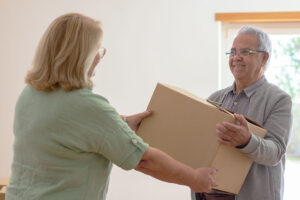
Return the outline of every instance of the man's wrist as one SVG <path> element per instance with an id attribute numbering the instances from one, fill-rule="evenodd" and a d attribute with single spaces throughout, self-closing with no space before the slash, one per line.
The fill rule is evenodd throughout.
<path id="1" fill-rule="evenodd" d="M 236 146 L 236 148 L 241 149 L 245 147 L 249 144 L 249 143 L 251 139 L 252 135 L 251 133 L 249 139 L 245 144 Z"/>

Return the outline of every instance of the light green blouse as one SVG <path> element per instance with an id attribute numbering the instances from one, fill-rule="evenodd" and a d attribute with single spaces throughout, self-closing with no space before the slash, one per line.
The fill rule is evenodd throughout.
<path id="1" fill-rule="evenodd" d="M 124 169 L 129 170 L 137 166 L 148 146 L 141 138 L 136 135 L 120 117 L 118 113 L 110 105 L 106 99 L 101 96 L 94 94 L 90 89 L 83 89 L 67 92 L 60 90 L 49 92 L 40 92 L 28 86 L 24 89 L 18 100 L 15 111 L 14 128 L 15 139 L 14 146 L 14 157 L 12 167 L 12 172 L 6 196 L 7 200 L 88 200 L 105 199 L 109 180 L 109 176 L 111 169 L 113 163 Z"/>

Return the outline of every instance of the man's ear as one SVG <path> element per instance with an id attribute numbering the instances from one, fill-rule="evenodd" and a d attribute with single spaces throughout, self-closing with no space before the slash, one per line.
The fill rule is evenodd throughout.
<path id="1" fill-rule="evenodd" d="M 266 64 L 269 58 L 269 53 L 267 52 L 264 53 L 263 62 L 263 66 L 266 67 Z"/>

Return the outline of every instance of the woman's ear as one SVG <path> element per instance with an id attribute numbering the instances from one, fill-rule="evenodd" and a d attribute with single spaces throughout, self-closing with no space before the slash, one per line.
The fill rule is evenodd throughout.
<path id="1" fill-rule="evenodd" d="M 99 51 L 95 56 L 92 64 L 89 70 L 88 75 L 90 77 L 94 76 L 95 74 L 95 69 L 99 62 L 100 62 L 101 58 Z"/>

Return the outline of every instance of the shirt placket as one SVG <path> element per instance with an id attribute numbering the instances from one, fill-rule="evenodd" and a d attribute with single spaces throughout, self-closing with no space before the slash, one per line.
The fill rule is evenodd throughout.
<path id="1" fill-rule="evenodd" d="M 238 109 L 239 101 L 240 98 L 240 94 L 236 95 L 234 95 L 233 103 L 232 108 L 231 110 L 236 113 Z"/>

